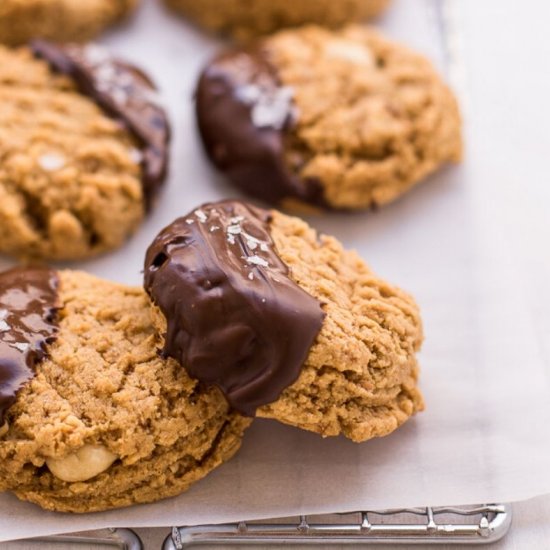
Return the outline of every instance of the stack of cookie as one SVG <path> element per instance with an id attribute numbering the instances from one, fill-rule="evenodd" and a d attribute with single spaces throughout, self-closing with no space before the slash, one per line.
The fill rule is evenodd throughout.
<path id="1" fill-rule="evenodd" d="M 0 488 L 52 511 L 90 512 L 149 502 L 179 494 L 235 454 L 253 418 L 267 418 L 326 436 L 342 435 L 358 443 L 391 433 L 423 407 L 416 356 L 423 339 L 419 310 L 412 297 L 376 276 L 355 252 L 347 251 L 335 238 L 318 233 L 301 219 L 241 201 L 228 200 L 202 205 L 171 223 L 154 238 L 145 255 L 143 288 L 133 288 L 99 279 L 80 271 L 33 267 L 35 260 L 78 260 L 120 247 L 154 206 L 167 175 L 170 126 L 147 74 L 94 45 L 61 45 L 39 39 L 21 47 L 0 46 L 0 250 L 32 263 L 0 274 Z M 391 202 L 443 164 L 461 157 L 460 118 L 455 98 L 425 59 L 360 24 L 334 30 L 301 24 L 312 21 L 330 27 L 376 15 L 387 0 L 327 2 L 327 10 L 312 9 L 319 3 L 253 0 L 243 12 L 236 0 L 224 0 L 196 11 L 197 2 L 168 0 L 169 4 L 205 26 L 248 42 L 216 57 L 199 76 L 196 99 L 198 125 L 208 156 L 233 184 L 255 198 L 282 209 L 317 211 L 365 209 Z M 0 42 L 22 44 L 30 33 L 22 22 L 29 13 L 18 0 L 9 0 L 0 10 Z M 97 0 L 98 28 L 122 16 L 135 2 L 118 2 L 116 15 Z M 76 20 L 56 39 L 81 38 Z M 35 9 L 54 9 L 55 0 L 33 0 Z M 46 15 L 37 36 L 53 37 Z M 250 42 L 282 26 L 296 27 Z M 68 22 L 84 13 L 62 11 Z M 21 23 L 8 34 L 9 16 Z"/>

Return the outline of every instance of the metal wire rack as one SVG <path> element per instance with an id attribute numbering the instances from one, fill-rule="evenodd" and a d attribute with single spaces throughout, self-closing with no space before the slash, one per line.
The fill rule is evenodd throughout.
<path id="1" fill-rule="evenodd" d="M 505 535 L 510 527 L 512 516 L 511 506 L 502 504 L 473 507 L 434 507 L 371 511 L 336 516 L 319 516 L 315 519 L 302 516 L 292 523 L 239 523 L 223 525 L 209 525 L 173 528 L 165 542 L 162 550 L 183 550 L 198 545 L 220 546 L 231 545 L 239 547 L 245 545 L 289 545 L 298 546 L 305 545 L 326 546 L 338 544 L 353 545 L 380 544 L 487 544 L 497 541 Z"/>
<path id="2" fill-rule="evenodd" d="M 358 545 L 383 544 L 406 545 L 452 544 L 471 545 L 490 544 L 504 537 L 510 528 L 512 517 L 511 504 L 489 504 L 475 507 L 429 507 L 371 511 L 325 516 L 304 516 L 283 520 L 283 523 L 247 522 L 219 525 L 206 525 L 183 527 L 173 527 L 162 545 L 162 550 L 183 550 L 197 546 L 219 547 L 228 546 L 236 547 L 257 545 L 262 547 L 288 545 L 293 547 L 304 546 L 328 547 L 334 545 Z M 98 534 L 65 535 L 32 539 L 32 542 L 74 547 L 111 547 L 123 550 L 143 550 L 144 546 L 136 533 L 128 529 L 112 529 Z"/>

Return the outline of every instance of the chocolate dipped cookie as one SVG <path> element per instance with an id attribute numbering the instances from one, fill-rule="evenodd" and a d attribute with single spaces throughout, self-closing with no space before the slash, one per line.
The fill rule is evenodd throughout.
<path id="1" fill-rule="evenodd" d="M 154 305 L 154 321 L 163 339 L 162 354 L 178 361 L 190 375 L 208 385 L 220 388 L 233 408 L 246 415 L 271 418 L 327 436 L 343 435 L 357 442 L 389 434 L 423 407 L 422 395 L 417 387 L 418 369 L 416 354 L 422 342 L 422 328 L 418 307 L 409 295 L 376 276 L 354 252 L 346 251 L 335 238 L 319 234 L 300 219 L 235 201 L 225 201 L 204 205 L 166 227 L 148 248 L 145 262 L 144 285 Z"/>
<path id="2" fill-rule="evenodd" d="M 268 34 L 281 28 L 313 23 L 330 27 L 339 27 L 348 23 L 370 19 L 380 14 L 389 5 L 389 0 L 199 0 L 164 0 L 170 8 L 202 26 L 215 32 L 231 36 L 239 40 L 248 40 L 259 35 Z"/>
<path id="3" fill-rule="evenodd" d="M 240 446 L 242 433 L 251 421 L 231 411 L 217 387 L 208 389 L 187 374 L 175 360 L 160 358 L 156 350 L 162 344 L 153 327 L 149 300 L 143 290 L 107 282 L 81 272 L 29 268 L 11 270 L 0 274 L 0 491 L 13 491 L 19 498 L 33 502 L 49 510 L 68 512 L 90 512 L 154 501 L 179 494 L 234 454 Z"/>
<path id="4" fill-rule="evenodd" d="M 120 21 L 133 11 L 139 0 L 0 0 L 0 42 L 5 44 L 14 45 L 24 44 L 31 39 L 39 37 L 61 42 L 85 42 L 92 39 L 106 28 Z"/>
<path id="5" fill-rule="evenodd" d="M 352 25 L 336 32 L 310 26 L 281 32 L 264 39 L 253 46 L 225 51 L 204 68 L 197 87 L 196 110 L 199 129 L 208 156 L 236 187 L 253 196 L 282 207 L 350 210 L 371 208 L 393 201 L 447 162 L 459 162 L 462 154 L 461 121 L 456 99 L 426 58 L 384 37 L 372 28 Z"/>
<path id="6" fill-rule="evenodd" d="M 159 105 L 153 84 L 140 69 L 112 57 L 105 49 L 95 45 L 81 46 L 60 46 L 44 41 L 35 41 L 31 46 L 14 49 L 0 46 L 0 252 L 24 258 L 65 259 L 81 259 L 120 247 L 136 229 L 153 203 L 167 172 L 170 131 L 165 111 Z"/>

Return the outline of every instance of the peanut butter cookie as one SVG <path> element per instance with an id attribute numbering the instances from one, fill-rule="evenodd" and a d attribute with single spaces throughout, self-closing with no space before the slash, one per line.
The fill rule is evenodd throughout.
<path id="1" fill-rule="evenodd" d="M 376 276 L 354 252 L 346 251 L 335 238 L 318 234 L 300 219 L 235 201 L 226 201 L 205 205 L 177 220 L 158 235 L 147 252 L 145 264 L 145 287 L 155 306 L 154 320 L 163 339 L 163 354 L 179 361 L 193 377 L 221 389 L 233 407 L 246 415 L 273 418 L 282 422 L 328 436 L 344 435 L 358 442 L 390 433 L 423 407 L 422 397 L 417 387 L 418 367 L 416 356 L 422 341 L 422 328 L 418 307 L 409 295 Z"/>
<path id="2" fill-rule="evenodd" d="M 225 52 L 207 66 L 200 79 L 197 92 L 197 118 L 207 154 L 237 187 L 272 204 L 340 209 L 364 209 L 388 203 L 400 196 L 446 162 L 459 162 L 462 153 L 461 122 L 456 99 L 427 59 L 403 46 L 394 43 L 369 27 L 351 26 L 335 32 L 312 26 L 284 31 L 265 39 L 253 47 Z"/>
<path id="3" fill-rule="evenodd" d="M 39 37 L 61 42 L 85 42 L 93 38 L 107 27 L 119 21 L 128 15 L 137 6 L 137 0 L 1 0 L 0 5 L 0 42 L 10 45 L 19 45 L 24 44 L 31 39 Z"/>
<path id="4" fill-rule="evenodd" d="M 161 359 L 156 351 L 161 343 L 153 328 L 149 301 L 143 290 L 110 283 L 80 272 L 39 269 L 17 269 L 0 274 L 0 483 L 0 491 L 12 490 L 19 498 L 33 502 L 47 509 L 68 512 L 90 512 L 154 501 L 179 494 L 234 454 L 239 447 L 243 431 L 251 421 L 229 411 L 226 401 L 216 388 L 206 389 L 193 379 L 172 359 Z"/>
<path id="5" fill-rule="evenodd" d="M 0 251 L 20 257 L 55 259 L 80 259 L 119 247 L 138 227 L 165 177 L 168 158 L 169 126 L 164 110 L 158 105 L 152 83 L 139 69 L 111 57 L 107 51 L 97 46 L 58 46 L 38 40 L 30 47 L 12 49 L 0 46 Z"/>
<path id="6" fill-rule="evenodd" d="M 259 35 L 268 34 L 284 27 L 293 27 L 309 23 L 313 23 L 330 27 L 336 27 L 374 17 L 381 13 L 389 3 L 389 0 L 200 0 L 165 0 L 168 6 L 208 29 L 224 34 L 228 34 L 240 40 L 246 40 Z"/>

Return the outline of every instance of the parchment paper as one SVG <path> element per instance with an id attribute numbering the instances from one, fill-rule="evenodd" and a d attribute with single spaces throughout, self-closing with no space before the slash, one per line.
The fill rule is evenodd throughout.
<path id="1" fill-rule="evenodd" d="M 318 217 L 309 220 L 321 230 L 338 236 L 347 246 L 357 248 L 379 274 L 411 291 L 421 304 L 427 338 L 421 355 L 422 383 L 428 409 L 389 437 L 357 445 L 343 439 L 326 439 L 267 421 L 258 421 L 246 435 L 241 454 L 180 497 L 164 502 L 107 513 L 79 516 L 48 513 L 6 494 L 0 494 L 0 540 L 112 526 L 141 527 L 228 521 L 373 508 L 458 504 L 518 500 L 550 491 L 550 419 L 548 370 L 550 351 L 548 208 L 550 198 L 547 165 L 549 115 L 540 108 L 550 96 L 550 81 L 539 78 L 533 66 L 544 67 L 549 54 L 538 40 L 550 15 L 548 4 L 540 1 L 528 21 L 520 4 L 511 0 L 465 1 L 460 3 L 465 32 L 462 59 L 468 70 L 468 82 L 458 70 L 468 107 L 466 160 L 463 166 L 442 171 L 395 204 L 375 213 Z M 104 40 L 116 51 L 148 69 L 161 86 L 174 123 L 175 142 L 172 175 L 156 211 L 126 247 L 110 255 L 74 266 L 120 282 L 139 284 L 144 249 L 160 228 L 203 201 L 238 195 L 206 163 L 194 127 L 191 98 L 198 70 L 220 44 L 167 14 L 151 2 L 146 2 L 133 23 Z M 395 37 L 425 52 L 443 69 L 446 61 L 434 19 L 428 16 L 426 1 L 398 0 L 381 24 Z M 511 39 L 519 29 L 523 40 Z M 0 260 L 0 268 L 10 265 L 7 260 Z M 514 78 L 506 78 L 514 66 Z"/>

